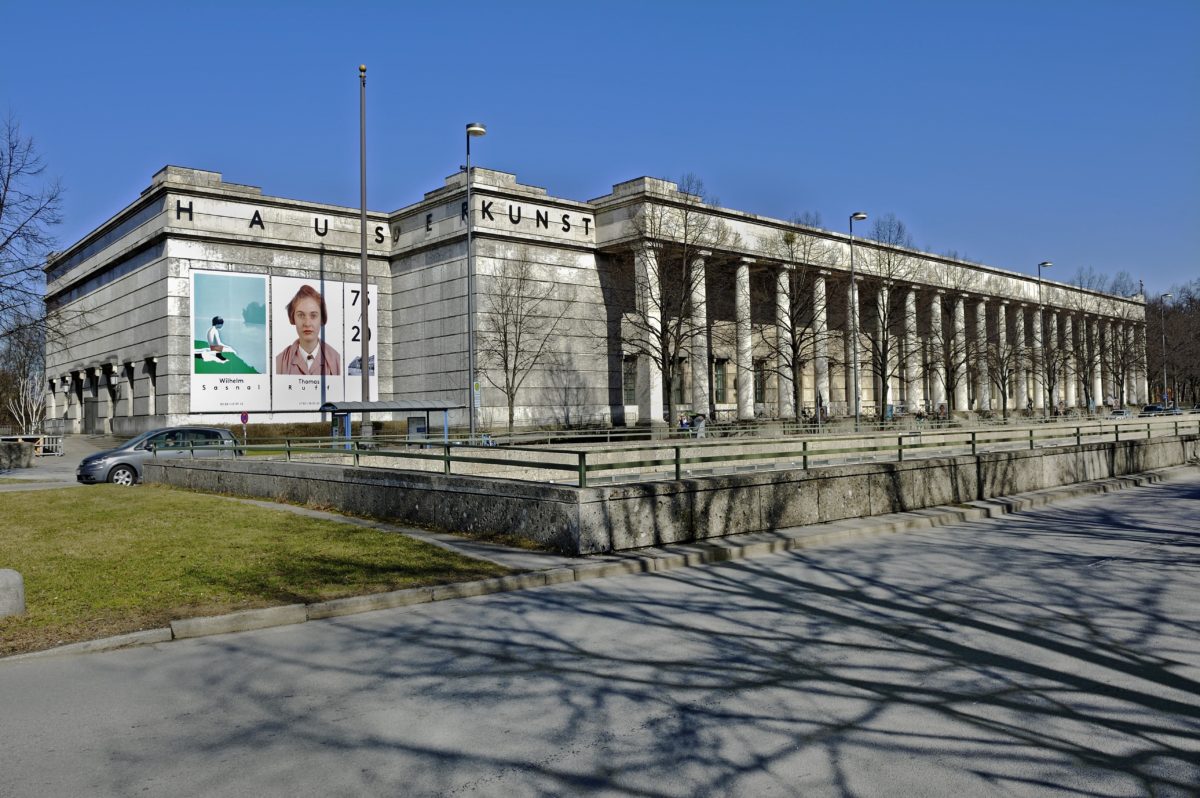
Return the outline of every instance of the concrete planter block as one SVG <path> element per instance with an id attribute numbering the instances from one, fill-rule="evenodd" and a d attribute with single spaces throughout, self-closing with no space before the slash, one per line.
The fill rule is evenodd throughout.
<path id="1" fill-rule="evenodd" d="M 33 462 L 35 446 L 31 443 L 7 441 L 0 443 L 0 469 L 31 468 Z"/>
<path id="2" fill-rule="evenodd" d="M 6 617 L 12 615 L 22 615 L 25 611 L 25 598 L 23 578 L 19 572 L 11 569 L 0 569 L 0 617 Z"/>
<path id="3" fill-rule="evenodd" d="M 0 618 L 5 618 L 9 616 L 18 616 L 25 613 L 25 581 L 19 573 L 9 568 L 0 568 Z"/>

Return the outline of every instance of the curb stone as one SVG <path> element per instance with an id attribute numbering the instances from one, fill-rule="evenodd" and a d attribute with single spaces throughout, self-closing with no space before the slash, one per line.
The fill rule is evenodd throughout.
<path id="1" fill-rule="evenodd" d="M 891 519 L 872 523 L 867 519 L 851 519 L 812 527 L 798 527 L 765 533 L 752 533 L 735 538 L 673 545 L 669 548 L 613 555 L 616 559 L 572 567 L 563 567 L 480 580 L 349 597 L 310 604 L 295 604 L 221 615 L 172 621 L 169 628 L 147 630 L 0 658 L 0 662 L 107 651 L 197 637 L 267 628 L 361 613 L 616 576 L 665 571 L 733 561 L 902 532 L 948 526 L 1001 517 L 1058 502 L 1160 483 L 1175 473 L 1197 467 L 1194 463 L 1154 471 L 1047 489 L 1041 491 L 893 514 Z"/>

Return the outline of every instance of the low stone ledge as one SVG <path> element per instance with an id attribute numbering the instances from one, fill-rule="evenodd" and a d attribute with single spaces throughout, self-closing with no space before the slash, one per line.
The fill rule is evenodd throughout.
<path id="1" fill-rule="evenodd" d="M 12 569 L 0 569 L 0 618 L 24 614 L 25 610 L 25 595 L 23 578 L 20 573 Z"/>
<path id="2" fill-rule="evenodd" d="M 8 657 L 3 661 L 17 661 L 57 656 L 63 656 L 107 652 L 131 647 L 168 642 L 172 640 L 172 630 L 168 627 L 146 630 L 60 646 L 48 649 Z"/>
<path id="3" fill-rule="evenodd" d="M 421 587 L 360 596 L 355 596 L 314 603 L 307 606 L 307 620 L 325 619 L 366 612 L 416 605 L 433 601 L 433 589 L 428 587 Z"/>
<path id="4" fill-rule="evenodd" d="M 303 603 L 244 611 L 218 616 L 177 620 L 170 623 L 173 638 L 180 639 L 259 629 L 306 622 L 307 618 L 307 607 Z"/>

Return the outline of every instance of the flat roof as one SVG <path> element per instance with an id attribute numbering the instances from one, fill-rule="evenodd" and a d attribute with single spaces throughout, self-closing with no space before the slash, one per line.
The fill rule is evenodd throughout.
<path id="1" fill-rule="evenodd" d="M 440 400 L 390 400 L 392 401 L 356 402 L 328 402 L 320 406 L 320 412 L 340 413 L 382 412 L 397 411 L 444 411 L 465 408 L 467 404 Z"/>

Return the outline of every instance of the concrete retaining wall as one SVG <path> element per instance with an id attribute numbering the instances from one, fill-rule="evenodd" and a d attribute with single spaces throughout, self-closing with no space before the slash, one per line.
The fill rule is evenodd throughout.
<path id="1" fill-rule="evenodd" d="M 213 460 L 150 463 L 145 466 L 145 480 L 210 491 L 307 503 L 453 531 L 517 535 L 571 553 L 594 553 L 855 518 L 1014 494 L 1181 464 L 1200 456 L 1200 435 L 943 458 L 732 475 L 582 489 L 496 479 L 301 463 Z"/>

